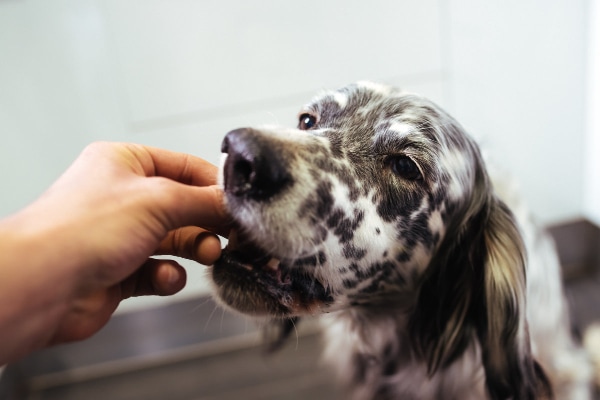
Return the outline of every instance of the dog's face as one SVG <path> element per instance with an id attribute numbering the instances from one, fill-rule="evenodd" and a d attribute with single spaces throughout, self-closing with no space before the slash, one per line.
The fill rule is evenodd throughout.
<path id="1" fill-rule="evenodd" d="M 397 298 L 410 306 L 419 283 L 440 244 L 448 234 L 457 235 L 470 214 L 475 186 L 482 183 L 480 158 L 476 147 L 452 118 L 432 103 L 420 97 L 375 84 L 361 83 L 319 96 L 300 111 L 298 128 L 245 128 L 230 132 L 223 141 L 224 160 L 222 174 L 228 209 L 233 217 L 236 231 L 222 257 L 214 266 L 213 279 L 219 298 L 232 308 L 251 315 L 292 316 L 322 312 L 359 305 L 379 304 Z"/>
<path id="2" fill-rule="evenodd" d="M 300 111 L 298 128 L 243 128 L 228 133 L 222 144 L 224 156 L 222 175 L 227 205 L 235 226 L 228 246 L 213 267 L 212 276 L 218 298 L 229 307 L 249 315 L 271 317 L 281 326 L 281 338 L 290 332 L 290 323 L 302 315 L 350 309 L 357 312 L 345 313 L 356 327 L 367 316 L 377 315 L 391 319 L 406 336 L 431 375 L 460 358 L 469 344 L 478 343 L 490 398 L 539 398 L 552 393 L 546 377 L 531 355 L 525 309 L 525 267 L 523 243 L 513 215 L 494 193 L 477 146 L 454 119 L 428 100 L 380 85 L 361 83 L 321 95 Z"/>

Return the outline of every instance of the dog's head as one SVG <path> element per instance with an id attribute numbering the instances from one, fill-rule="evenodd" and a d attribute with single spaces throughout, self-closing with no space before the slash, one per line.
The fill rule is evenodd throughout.
<path id="1" fill-rule="evenodd" d="M 426 359 L 432 373 L 453 361 L 476 336 L 481 343 L 489 390 L 500 398 L 513 394 L 520 399 L 525 392 L 513 393 L 513 387 L 535 388 L 535 370 L 530 355 L 524 306 L 525 276 L 523 245 L 511 214 L 494 195 L 477 146 L 456 121 L 429 100 L 379 85 L 361 82 L 317 97 L 300 111 L 298 128 L 243 128 L 228 133 L 222 144 L 224 156 L 222 174 L 227 206 L 235 222 L 235 231 L 212 273 L 217 294 L 223 303 L 243 313 L 284 319 L 353 307 L 357 308 L 386 307 L 408 314 L 415 345 Z"/>

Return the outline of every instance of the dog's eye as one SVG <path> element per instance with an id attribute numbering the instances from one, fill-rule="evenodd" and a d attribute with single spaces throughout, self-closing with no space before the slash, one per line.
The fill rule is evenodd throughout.
<path id="1" fill-rule="evenodd" d="M 316 125 L 317 121 L 316 117 L 310 114 L 306 113 L 300 115 L 299 120 L 299 129 L 304 130 L 308 130 L 312 128 Z"/>
<path id="2" fill-rule="evenodd" d="M 409 180 L 418 180 L 422 179 L 421 173 L 418 167 L 414 161 L 410 158 L 403 155 L 399 156 L 390 157 L 389 162 L 391 168 L 394 173 L 402 178 Z"/>

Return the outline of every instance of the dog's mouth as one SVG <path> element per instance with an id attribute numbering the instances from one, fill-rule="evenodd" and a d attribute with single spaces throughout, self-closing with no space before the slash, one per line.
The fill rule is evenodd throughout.
<path id="1" fill-rule="evenodd" d="M 286 283 L 282 279 L 282 272 L 280 266 L 280 260 L 272 256 L 238 232 L 238 230 L 233 229 L 230 233 L 227 246 L 223 250 L 221 257 L 218 261 L 220 267 L 226 267 L 238 270 L 245 270 L 250 273 L 259 273 L 264 275 L 270 279 L 277 282 L 282 285 Z"/>
<path id="2" fill-rule="evenodd" d="M 236 310 L 249 315 L 285 317 L 317 313 L 324 306 L 332 302 L 331 294 L 320 282 L 295 266 L 288 261 L 283 261 L 271 255 L 257 244 L 251 241 L 238 230 L 234 229 L 230 234 L 228 245 L 223 249 L 221 257 L 214 264 L 212 273 L 218 296 L 229 306 Z"/>

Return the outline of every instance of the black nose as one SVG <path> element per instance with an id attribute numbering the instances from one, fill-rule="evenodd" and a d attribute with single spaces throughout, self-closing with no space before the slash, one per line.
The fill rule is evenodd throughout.
<path id="1" fill-rule="evenodd" d="M 224 182 L 226 192 L 239 196 L 243 196 L 258 200 L 265 200 L 270 198 L 293 181 L 281 154 L 275 148 L 273 141 L 259 132 L 248 128 L 241 128 L 229 132 L 225 137 L 222 143 L 221 151 L 228 154 L 224 167 Z"/>

